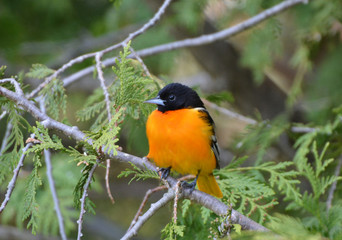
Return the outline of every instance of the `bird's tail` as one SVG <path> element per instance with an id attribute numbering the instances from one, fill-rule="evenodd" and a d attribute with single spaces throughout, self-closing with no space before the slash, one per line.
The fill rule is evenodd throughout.
<path id="1" fill-rule="evenodd" d="M 223 195 L 214 176 L 211 174 L 209 175 L 199 175 L 197 180 L 198 188 L 199 190 L 214 196 L 222 199 Z"/>

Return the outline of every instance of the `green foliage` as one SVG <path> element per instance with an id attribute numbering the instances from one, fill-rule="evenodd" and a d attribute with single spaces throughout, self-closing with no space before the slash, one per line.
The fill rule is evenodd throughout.
<path id="1" fill-rule="evenodd" d="M 79 180 L 76 185 L 73 193 L 74 197 L 74 206 L 78 209 L 80 209 L 80 204 L 81 206 L 80 198 L 81 200 L 84 191 L 84 187 L 87 182 L 88 178 L 89 178 L 90 172 L 94 165 L 95 164 L 91 163 L 87 165 L 86 165 L 82 171 L 82 174 Z M 84 205 L 86 210 L 94 214 L 95 214 L 95 209 L 94 211 L 95 205 L 89 198 L 85 198 L 85 205 Z M 94 182 L 95 180 L 95 178 L 93 174 L 91 181 Z M 89 184 L 89 189 L 91 188 L 91 184 Z"/>
<path id="2" fill-rule="evenodd" d="M 122 116 L 123 109 L 121 108 L 118 112 L 117 111 L 113 117 L 112 116 L 111 122 L 101 129 L 99 131 L 95 132 L 91 132 L 87 134 L 87 139 L 92 139 L 92 145 L 94 149 L 101 149 L 104 153 L 108 153 L 108 154 L 112 152 L 113 156 L 117 154 L 117 150 L 118 146 L 114 144 L 118 141 L 118 134 L 120 129 L 121 128 L 117 126 L 117 123 Z"/>
<path id="3" fill-rule="evenodd" d="M 146 77 L 141 67 L 137 67 L 137 63 L 127 58 L 130 53 L 129 49 L 130 45 L 128 44 L 120 54 L 120 59 L 116 61 L 116 67 L 112 68 L 117 77 L 116 81 L 107 88 L 110 96 L 110 106 L 114 106 L 110 112 L 114 113 L 111 122 L 116 121 L 117 126 L 122 120 L 124 116 L 128 115 L 135 119 L 139 119 L 143 116 L 146 117 L 151 111 L 152 107 L 147 104 L 142 103 L 156 94 L 156 84 L 151 78 Z M 77 112 L 78 120 L 81 121 L 87 121 L 91 120 L 95 117 L 94 121 L 91 127 L 91 130 L 97 132 L 108 124 L 107 112 L 102 89 L 99 88 L 88 98 L 83 108 Z"/>
<path id="4" fill-rule="evenodd" d="M 48 129 L 44 128 L 44 127 L 40 122 L 36 122 L 37 126 L 37 127 L 32 126 L 33 130 L 34 135 L 35 133 L 35 137 L 39 142 L 38 144 L 34 144 L 32 147 L 27 150 L 27 153 L 33 152 L 37 154 L 41 153 L 44 149 L 46 149 L 63 150 L 64 148 L 63 144 L 61 143 L 61 139 L 55 136 L 52 138 L 49 136 Z"/>
<path id="5" fill-rule="evenodd" d="M 37 229 L 38 225 L 37 223 L 39 214 L 39 206 L 36 199 L 37 190 L 40 185 L 42 185 L 42 181 L 41 178 L 38 173 L 38 169 L 42 166 L 41 160 L 38 155 L 34 159 L 34 168 L 31 173 L 28 180 L 24 197 L 24 203 L 22 221 L 23 221 L 29 218 L 29 220 L 27 224 L 27 228 L 32 228 L 32 234 L 36 234 Z"/>
<path id="6" fill-rule="evenodd" d="M 54 73 L 55 71 L 42 64 L 33 64 L 29 72 L 27 73 L 26 74 L 27 77 L 32 78 L 42 79 Z"/>
<path id="7" fill-rule="evenodd" d="M 34 157 L 34 168 L 29 176 L 23 176 L 18 178 L 14 191 L 9 202 L 1 216 L 1 220 L 3 224 L 7 224 L 16 222 L 16 227 L 23 228 L 23 224 L 22 220 L 24 216 L 31 221 L 31 228 L 38 233 L 42 233 L 46 235 L 52 235 L 56 236 L 59 234 L 56 214 L 46 174 L 46 170 L 44 166 L 38 167 L 42 160 L 38 158 L 42 156 L 40 154 Z M 66 232 L 70 234 L 70 231 L 75 229 L 75 220 L 78 216 L 79 212 L 73 208 L 73 196 L 72 192 L 80 175 L 79 169 L 67 162 L 72 159 L 64 154 L 59 154 L 57 155 L 52 155 L 53 171 L 53 175 L 62 214 L 64 221 Z M 94 186 L 95 189 L 99 189 L 99 186 Z M 2 185 L 2 191 L 6 186 Z"/>
<path id="8" fill-rule="evenodd" d="M 173 220 L 171 222 L 167 224 L 163 230 L 161 231 L 162 235 L 162 239 L 169 240 L 174 240 L 181 236 L 182 240 L 184 235 L 184 230 L 185 226 L 183 225 L 179 225 L 175 224 Z"/>
<path id="9" fill-rule="evenodd" d="M 280 22 L 276 19 L 269 19 L 261 28 L 254 30 L 246 45 L 243 50 L 243 53 L 241 61 L 243 65 L 248 67 L 252 69 L 255 80 L 259 83 L 263 82 L 264 76 L 264 72 L 266 68 L 271 66 L 273 59 L 281 54 L 282 50 L 282 46 L 280 43 L 279 38 L 281 31 L 281 27 Z"/>
<path id="10" fill-rule="evenodd" d="M 217 93 L 206 96 L 206 99 L 211 102 L 218 104 L 221 104 L 223 102 L 230 102 L 230 103 L 234 102 L 234 98 L 231 92 L 226 91 L 222 91 L 222 92 Z"/>
<path id="11" fill-rule="evenodd" d="M 81 163 L 79 162 L 86 163 L 90 163 L 95 164 L 97 159 L 99 158 L 97 153 L 94 150 L 91 154 L 90 151 L 84 152 L 83 154 L 79 152 L 79 151 L 74 148 L 70 146 L 69 149 L 67 149 L 65 150 L 72 159 L 74 162 Z"/>
<path id="12" fill-rule="evenodd" d="M 134 65 L 132 65 L 132 60 L 127 58 L 130 54 L 130 44 L 127 44 L 122 53 L 120 51 L 120 61 L 116 59 L 116 68 L 114 65 L 113 70 L 117 77 L 118 81 L 113 84 L 109 89 L 112 96 L 113 94 L 114 104 L 115 108 L 124 108 L 126 114 L 130 115 L 133 119 L 138 119 L 142 113 L 145 117 L 149 114 L 151 110 L 151 106 L 142 102 L 156 95 L 156 88 L 155 82 L 151 79 L 145 76 L 141 68 L 134 68 Z"/>
<path id="13" fill-rule="evenodd" d="M 130 163 L 133 169 L 131 169 L 127 168 L 118 175 L 118 178 L 124 177 L 128 177 L 129 175 L 133 174 L 133 178 L 129 181 L 129 184 L 134 180 L 138 181 L 152 178 L 153 179 L 158 179 L 160 178 L 157 172 L 148 169 L 142 170 L 144 169 L 141 169 L 132 163 Z"/>
<path id="14" fill-rule="evenodd" d="M 270 122 L 266 121 L 255 125 L 248 125 L 248 132 L 244 138 L 239 143 L 239 150 L 256 151 L 257 158 L 254 165 L 257 165 L 264 161 L 264 157 L 268 149 L 274 142 L 278 140 L 280 135 L 289 127 L 289 124 L 281 117 Z"/>
<path id="15" fill-rule="evenodd" d="M 24 135 L 26 131 L 25 130 L 29 129 L 30 125 L 25 118 L 23 118 L 20 114 L 23 112 L 12 102 L 7 101 L 0 105 L 0 106 L 8 112 L 7 125 L 7 127 L 11 128 L 10 134 L 7 140 L 7 142 L 6 146 L 3 150 L 3 153 L 11 149 L 13 149 L 13 151 L 19 151 L 23 148 L 24 144 Z"/>
<path id="16" fill-rule="evenodd" d="M 63 87 L 63 82 L 58 79 L 53 79 L 53 80 L 49 82 L 45 88 L 40 92 L 40 94 L 44 99 L 45 104 L 47 111 L 48 114 L 55 119 L 58 119 L 60 115 L 61 114 L 65 115 L 66 111 L 67 99 L 65 92 L 64 85 Z"/>
<path id="17" fill-rule="evenodd" d="M 182 1 L 177 1 L 173 6 L 174 11 L 177 12 L 175 20 L 177 24 L 178 24 L 182 27 L 186 27 L 185 28 L 192 33 L 196 33 L 201 25 L 201 23 L 203 20 L 203 8 L 206 4 L 207 0 L 180 0 Z"/>

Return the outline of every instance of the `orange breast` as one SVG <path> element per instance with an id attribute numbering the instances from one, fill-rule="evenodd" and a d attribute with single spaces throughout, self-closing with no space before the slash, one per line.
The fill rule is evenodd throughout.
<path id="1" fill-rule="evenodd" d="M 182 174 L 190 174 L 197 175 L 199 171 L 203 174 L 209 174 L 216 166 L 216 161 L 215 156 L 211 148 L 210 144 L 212 132 L 212 127 L 200 116 L 204 114 L 195 109 L 180 109 L 182 110 L 168 111 L 164 113 L 156 110 L 150 114 L 146 126 L 146 130 L 149 143 L 149 153 L 147 157 L 151 159 L 160 167 L 170 167 L 174 170 Z"/>

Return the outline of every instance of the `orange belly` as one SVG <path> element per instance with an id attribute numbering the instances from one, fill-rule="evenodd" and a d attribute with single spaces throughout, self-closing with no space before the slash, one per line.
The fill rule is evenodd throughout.
<path id="1" fill-rule="evenodd" d="M 155 162 L 157 166 L 167 168 L 165 167 L 170 167 L 174 170 L 182 174 L 190 174 L 197 175 L 198 173 L 206 175 L 211 174 L 213 169 L 216 167 L 216 161 L 215 156 L 211 148 L 211 143 L 212 127 L 200 116 L 204 114 L 195 109 L 181 109 L 163 113 L 157 110 L 151 113 L 146 124 L 146 130 L 149 143 L 149 153 L 147 157 Z"/>

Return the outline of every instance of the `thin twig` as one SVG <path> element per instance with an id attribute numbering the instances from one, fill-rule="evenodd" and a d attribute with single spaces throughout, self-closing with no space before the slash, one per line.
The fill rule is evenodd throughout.
<path id="1" fill-rule="evenodd" d="M 97 53 L 95 57 L 96 63 L 96 67 L 98 75 L 98 78 L 100 82 L 101 86 L 102 89 L 104 94 L 106 106 L 108 121 L 112 120 L 111 119 L 111 110 L 110 112 L 111 105 L 109 97 L 109 95 L 106 84 L 105 85 L 105 80 L 103 75 L 101 58 L 103 54 L 101 53 Z"/>
<path id="2" fill-rule="evenodd" d="M 46 171 L 50 188 L 50 189 L 54 203 L 54 208 L 56 212 L 58 220 L 59 227 L 59 231 L 62 239 L 65 240 L 67 240 L 67 238 L 64 227 L 64 220 L 60 209 L 59 202 L 59 201 L 55 187 L 54 178 L 53 180 L 52 170 L 51 155 L 50 150 L 45 149 L 44 151 L 44 155 L 46 166 Z"/>
<path id="3" fill-rule="evenodd" d="M 77 63 L 83 62 L 86 59 L 94 57 L 98 54 L 102 55 L 118 48 L 127 44 L 127 43 L 146 31 L 148 29 L 155 25 L 156 23 L 161 17 L 164 13 L 167 7 L 168 7 L 172 0 L 165 0 L 164 2 L 155 15 L 144 25 L 139 29 L 136 31 L 132 33 L 125 39 L 121 42 L 100 51 L 95 52 L 82 55 L 73 59 L 66 63 L 60 68 L 54 72 L 51 76 L 47 77 L 43 83 L 42 83 L 29 94 L 27 96 L 28 100 L 29 99 L 33 97 L 45 87 L 49 82 L 55 78 L 61 73 L 72 66 Z"/>
<path id="4" fill-rule="evenodd" d="M 10 121 L 7 123 L 6 130 L 4 137 L 2 141 L 0 152 L 0 157 L 3 154 L 7 144 L 9 136 L 10 136 L 13 125 L 12 126 L 11 121 Z"/>
<path id="5" fill-rule="evenodd" d="M 88 189 L 90 184 L 92 180 L 93 175 L 95 170 L 98 165 L 97 163 L 93 165 L 93 166 L 89 172 L 89 175 L 87 180 L 83 188 L 83 192 L 82 196 L 80 200 L 81 204 L 79 219 L 77 220 L 78 228 L 77 240 L 80 240 L 83 235 L 82 230 L 83 218 L 85 211 L 86 213 L 85 206 L 85 202 L 86 198 L 88 195 Z"/>
<path id="6" fill-rule="evenodd" d="M 130 50 L 134 57 L 135 58 L 139 61 L 142 66 L 142 69 L 143 67 L 145 73 L 150 77 L 152 77 L 152 76 L 147 67 L 141 58 L 135 51 L 131 46 L 130 49 Z"/>
<path id="7" fill-rule="evenodd" d="M 5 195 L 5 198 L 2 203 L 0 207 L 0 213 L 3 211 L 9 201 L 14 188 L 18 177 L 19 173 L 20 170 L 23 165 L 24 160 L 26 156 L 26 152 L 32 145 L 32 143 L 29 143 L 23 148 L 22 153 L 22 154 L 16 167 L 13 171 L 13 176 L 7 187 L 7 191 Z M 33 134 L 31 134 L 31 138 L 33 138 L 36 136 Z"/>
<path id="8" fill-rule="evenodd" d="M 106 170 L 105 181 L 106 185 L 107 193 L 113 205 L 115 202 L 115 201 L 113 197 L 110 189 L 109 181 L 109 177 L 110 161 L 111 163 L 110 159 L 107 159 L 106 162 Z"/>
<path id="9" fill-rule="evenodd" d="M 178 201 L 180 193 L 180 186 L 181 182 L 182 181 L 178 180 L 175 186 L 175 195 L 174 199 L 173 214 L 173 218 L 174 224 L 177 224 L 177 209 Z"/>
<path id="10" fill-rule="evenodd" d="M 0 120 L 4 118 L 6 116 L 7 112 L 8 111 L 3 111 L 0 116 Z"/>
<path id="11" fill-rule="evenodd" d="M 108 122 L 111 122 L 111 105 L 109 95 L 103 74 L 101 58 L 103 54 L 102 53 L 98 53 L 95 57 L 96 63 L 96 67 L 98 75 L 98 79 L 99 79 L 102 90 L 104 94 L 106 106 Z M 109 180 L 109 174 L 110 164 L 110 160 L 106 159 L 107 165 L 105 178 L 105 181 L 106 185 L 107 193 L 113 204 L 115 202 L 110 189 Z"/>
<path id="12" fill-rule="evenodd" d="M 151 189 L 149 189 L 146 193 L 142 202 L 136 214 L 131 223 L 130 228 L 129 226 L 128 231 L 135 225 L 140 215 L 141 215 L 144 208 L 147 202 L 149 197 L 154 193 L 159 191 L 167 189 L 168 188 L 164 185 Z"/>
<path id="13" fill-rule="evenodd" d="M 202 100 L 206 106 L 208 106 L 213 109 L 229 117 L 234 118 L 246 123 L 247 124 L 255 125 L 259 123 L 255 120 L 251 118 L 244 116 L 240 114 L 227 109 L 219 106 L 205 99 L 202 99 Z M 292 126 L 290 130 L 295 133 L 306 133 L 315 131 L 319 130 L 319 128 L 315 128 L 302 126 Z"/>
<path id="14" fill-rule="evenodd" d="M 326 204 L 327 211 L 328 210 L 331 208 L 332 204 L 332 202 L 335 190 L 336 190 L 337 182 L 338 181 L 334 181 L 331 186 L 329 190 L 328 196 Z M 334 174 L 335 176 L 339 176 L 340 174 L 341 169 L 342 165 L 342 156 L 340 156 Z"/>
<path id="15" fill-rule="evenodd" d="M 64 224 L 64 220 L 61 211 L 58 197 L 57 192 L 55 187 L 55 183 L 52 172 L 51 154 L 50 150 L 46 149 L 44 149 L 44 157 L 46 165 L 46 172 L 52 197 L 54 202 L 54 208 L 56 212 L 57 217 L 59 226 L 59 230 L 61 237 L 63 240 L 67 240 L 67 237 L 65 231 Z M 41 98 L 39 102 L 40 102 L 40 108 L 43 113 L 46 113 L 45 104 L 44 98 Z"/>
<path id="16" fill-rule="evenodd" d="M 240 114 L 227 109 L 219 106 L 205 99 L 202 99 L 203 103 L 207 106 L 208 106 L 213 109 L 229 117 L 234 118 L 235 118 L 248 124 L 254 125 L 258 123 L 257 121 L 251 118 L 246 117 Z"/>
<path id="17" fill-rule="evenodd" d="M 20 95 L 24 95 L 22 90 L 20 86 L 20 83 L 18 82 L 13 78 L 4 78 L 6 79 L 2 79 L 1 78 L 0 83 L 10 82 L 13 86 L 14 85 L 16 93 L 18 93 Z"/>
<path id="18" fill-rule="evenodd" d="M 168 189 L 170 190 L 164 194 L 162 198 L 155 203 L 153 204 L 151 204 L 151 206 L 143 215 L 139 217 L 135 225 L 128 231 L 126 233 L 121 239 L 122 240 L 126 240 L 131 238 L 136 235 L 138 231 L 148 219 L 154 215 L 157 210 L 158 210 L 173 199 L 174 197 L 174 192 L 172 189 Z"/>

